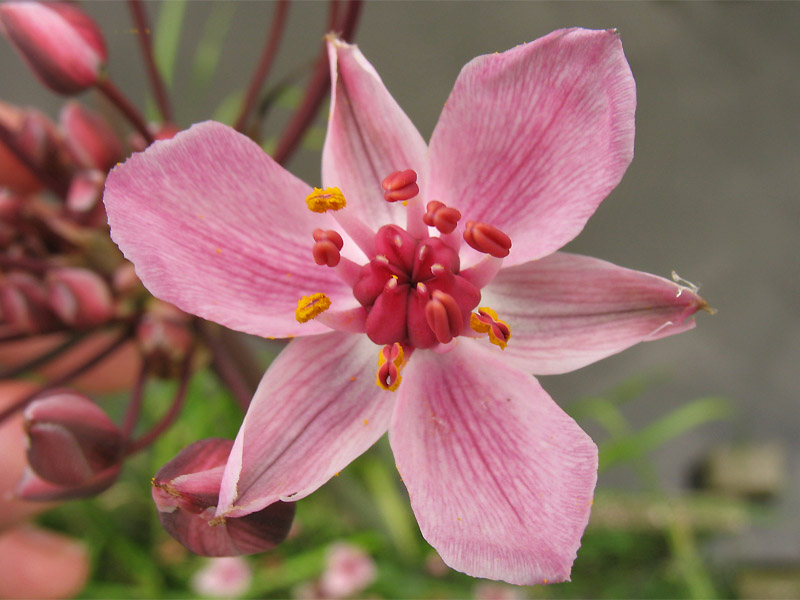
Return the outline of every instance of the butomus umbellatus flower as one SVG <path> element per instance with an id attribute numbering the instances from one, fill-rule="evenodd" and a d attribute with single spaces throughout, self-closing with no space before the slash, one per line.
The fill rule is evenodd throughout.
<path id="1" fill-rule="evenodd" d="M 555 252 L 579 233 L 598 205 L 619 182 L 633 155 L 635 86 L 616 31 L 562 30 L 499 54 L 478 57 L 463 67 L 428 146 L 357 48 L 330 37 L 332 101 L 322 165 L 322 188 L 311 188 L 278 165 L 247 138 L 218 123 L 202 123 L 129 159 L 111 172 L 104 195 L 113 236 L 152 293 L 186 311 L 251 334 L 294 338 L 266 373 L 245 418 L 224 473 L 217 515 L 235 517 L 258 511 L 279 500 L 296 500 L 310 494 L 389 431 L 390 441 L 422 533 L 450 566 L 473 575 L 526 584 L 567 580 L 588 518 L 596 479 L 597 451 L 589 437 L 554 403 L 531 374 L 566 373 L 642 341 L 685 331 L 693 326 L 690 316 L 706 304 L 695 291 L 661 278 L 586 257 Z"/>

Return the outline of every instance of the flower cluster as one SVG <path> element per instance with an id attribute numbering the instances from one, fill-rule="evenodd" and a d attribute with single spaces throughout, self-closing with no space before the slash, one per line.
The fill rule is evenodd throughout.
<path id="1" fill-rule="evenodd" d="M 102 194 L 109 170 L 132 153 L 178 133 L 169 96 L 154 62 L 145 5 L 134 0 L 129 5 L 160 117 L 157 123 L 147 123 L 134 103 L 112 81 L 110 54 L 101 28 L 80 6 L 60 2 L 8 2 L 0 5 L 0 31 L 44 86 L 67 99 L 56 122 L 35 108 L 21 108 L 0 102 L 0 381 L 38 376 L 40 383 L 0 397 L 0 423 L 9 425 L 8 432 L 24 430 L 26 466 L 20 481 L 3 481 L 2 496 L 11 491 L 22 501 L 63 500 L 97 494 L 116 482 L 126 457 L 149 446 L 179 417 L 191 374 L 209 365 L 245 409 L 258 383 L 234 359 L 247 353 L 241 342 L 220 328 L 151 295 L 111 239 Z M 166 530 L 195 552 L 213 556 L 254 552 L 271 548 L 285 537 L 294 515 L 294 504 L 279 504 L 212 529 L 223 468 L 233 441 L 207 439 L 191 446 L 162 468 L 153 480 L 153 496 Z M 237 119 L 237 128 L 256 131 L 260 117 L 255 111 L 284 28 L 288 2 L 275 5 L 272 27 Z M 323 100 L 328 72 L 324 45 L 302 102 L 279 139 L 278 150 L 284 161 L 292 154 Z M 178 380 L 173 402 L 148 432 L 138 433 L 147 380 L 154 377 Z M 328 27 L 352 37 L 359 15 L 360 2 L 331 3 Z M 131 392 L 123 421 L 116 424 L 94 400 L 97 394 L 122 390 Z M 88 91 L 107 100 L 102 114 L 73 97 Z M 27 506 L 15 513 L 21 516 L 33 511 Z"/>

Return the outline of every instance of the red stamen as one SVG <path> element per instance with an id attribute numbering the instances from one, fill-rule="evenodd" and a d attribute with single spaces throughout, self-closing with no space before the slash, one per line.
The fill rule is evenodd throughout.
<path id="1" fill-rule="evenodd" d="M 435 290 L 432 295 L 431 299 L 425 307 L 425 314 L 428 324 L 439 342 L 443 344 L 449 343 L 460 331 L 463 326 L 463 319 L 461 311 L 454 298 L 450 295 L 439 290 Z"/>
<path id="2" fill-rule="evenodd" d="M 336 231 L 317 229 L 313 233 L 313 237 L 315 241 L 312 252 L 316 264 L 323 266 L 336 267 L 339 263 L 341 258 L 340 251 L 343 246 L 343 239 Z"/>
<path id="3" fill-rule="evenodd" d="M 380 351 L 379 366 L 377 377 L 380 386 L 390 391 L 395 391 L 399 384 L 400 376 L 400 372 L 399 367 L 402 363 L 403 353 L 401 344 L 395 342 L 393 344 L 384 346 Z"/>
<path id="4" fill-rule="evenodd" d="M 461 213 L 456 209 L 447 206 L 442 202 L 434 200 L 428 203 L 426 208 L 426 212 L 423 218 L 424 223 L 429 226 L 434 227 L 442 233 L 447 234 L 452 233 L 455 229 L 461 217 Z"/>
<path id="5" fill-rule="evenodd" d="M 417 184 L 417 175 L 414 170 L 409 169 L 404 171 L 397 171 L 390 174 L 383 180 L 381 185 L 384 190 L 384 198 L 389 202 L 405 201 L 415 197 L 419 194 L 419 188 Z"/>
<path id="6" fill-rule="evenodd" d="M 468 221 L 463 236 L 468 245 L 478 251 L 494 256 L 498 258 L 502 258 L 508 255 L 512 244 L 510 237 L 495 227 L 481 222 Z"/>

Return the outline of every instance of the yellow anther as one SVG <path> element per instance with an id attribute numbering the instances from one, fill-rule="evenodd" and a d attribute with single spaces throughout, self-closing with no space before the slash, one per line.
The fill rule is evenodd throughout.
<path id="1" fill-rule="evenodd" d="M 315 187 L 313 192 L 306 198 L 307 205 L 310 210 L 317 213 L 323 213 L 329 210 L 338 210 L 346 206 L 346 200 L 340 189 L 336 187 L 327 188 L 323 189 Z"/>
<path id="2" fill-rule="evenodd" d="M 510 327 L 504 321 L 500 320 L 496 312 L 490 308 L 486 307 L 479 307 L 478 312 L 470 314 L 470 327 L 475 331 L 479 333 L 488 333 L 490 342 L 498 346 L 504 350 L 511 337 Z"/>
<path id="3" fill-rule="evenodd" d="M 376 380 L 377 385 L 383 389 L 389 391 L 394 391 L 399 387 L 401 380 L 400 371 L 404 365 L 404 352 L 401 344 L 395 342 L 394 344 L 385 346 L 379 353 Z"/>
<path id="4" fill-rule="evenodd" d="M 304 296 L 298 301 L 298 305 L 296 311 L 296 318 L 299 323 L 304 323 L 314 318 L 329 308 L 331 304 L 330 298 L 323 293 L 316 293 L 309 296 Z"/>

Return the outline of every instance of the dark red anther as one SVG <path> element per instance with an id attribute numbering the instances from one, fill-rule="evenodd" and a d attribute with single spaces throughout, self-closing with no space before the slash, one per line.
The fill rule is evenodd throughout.
<path id="1" fill-rule="evenodd" d="M 313 235 L 315 243 L 312 249 L 312 253 L 316 264 L 332 267 L 337 266 L 341 259 L 340 252 L 343 246 L 343 239 L 336 231 L 330 230 L 315 229 Z"/>
<path id="2" fill-rule="evenodd" d="M 439 342 L 443 344 L 449 343 L 461 330 L 463 326 L 463 319 L 461 310 L 455 300 L 451 295 L 439 290 L 434 290 L 425 308 L 425 315 L 428 324 Z"/>
<path id="3" fill-rule="evenodd" d="M 486 253 L 498 258 L 503 258 L 508 255 L 512 244 L 510 237 L 495 227 L 482 222 L 468 221 L 463 236 L 469 246 L 480 252 Z"/>
<path id="4" fill-rule="evenodd" d="M 377 374 L 377 382 L 380 387 L 389 391 L 395 391 L 399 385 L 401 379 L 400 370 L 402 366 L 404 358 L 403 348 L 400 344 L 396 342 L 381 349 L 379 357 L 379 368 Z"/>
<path id="5" fill-rule="evenodd" d="M 417 184 L 417 173 L 411 169 L 394 172 L 384 178 L 381 185 L 384 190 L 384 198 L 389 202 L 405 201 L 415 197 L 419 194 L 419 188 Z"/>
<path id="6" fill-rule="evenodd" d="M 442 202 L 434 200 L 435 201 L 428 202 L 425 215 L 423 215 L 423 220 L 426 225 L 434 227 L 442 233 L 447 234 L 452 233 L 455 229 L 461 217 L 461 213 L 456 209 L 447 206 Z"/>

